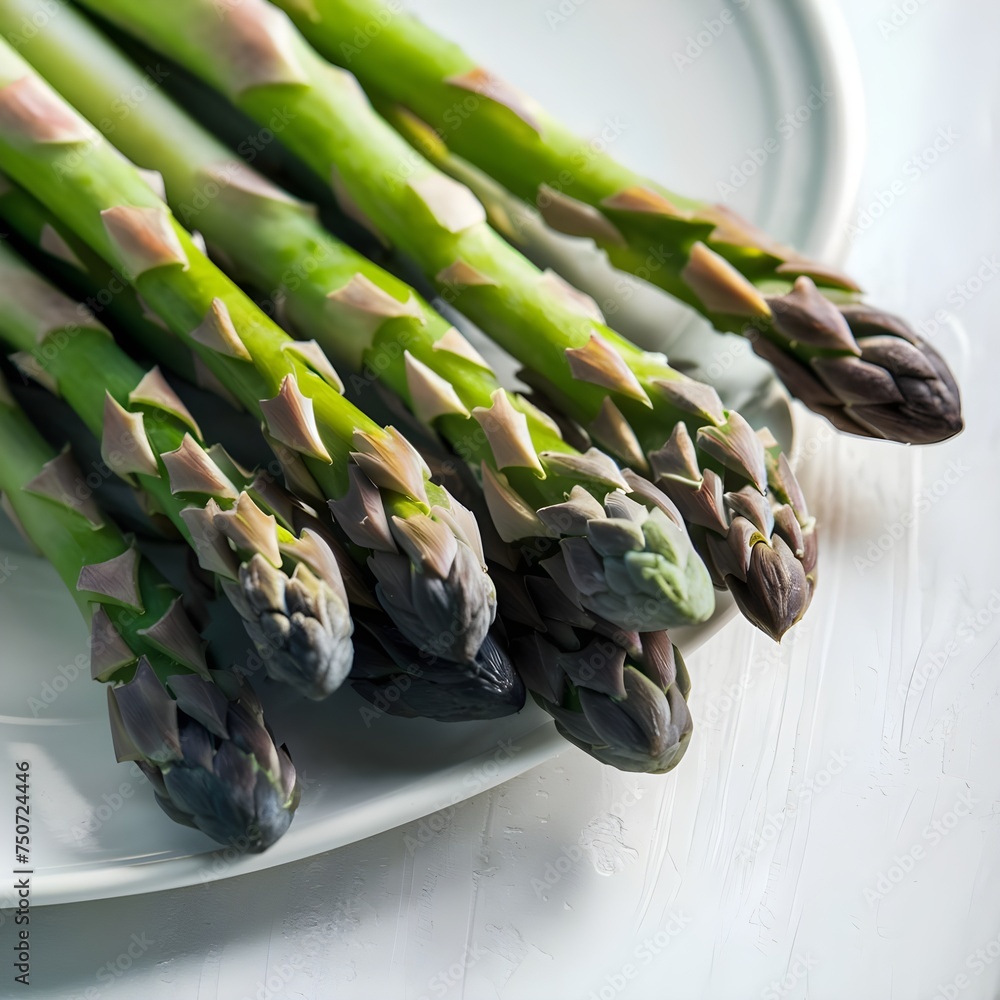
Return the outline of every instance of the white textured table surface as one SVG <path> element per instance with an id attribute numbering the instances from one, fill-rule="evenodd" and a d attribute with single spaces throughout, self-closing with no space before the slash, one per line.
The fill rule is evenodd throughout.
<path id="1" fill-rule="evenodd" d="M 848 261 L 880 303 L 916 319 L 953 362 L 963 383 L 969 430 L 953 443 L 921 451 L 846 440 L 807 420 L 803 476 L 823 531 L 821 586 L 807 620 L 778 648 L 738 620 L 691 658 L 697 737 L 679 771 L 665 778 L 622 776 L 572 751 L 508 784 L 431 818 L 305 862 L 237 879 L 143 897 L 45 908 L 33 914 L 33 997 L 256 1000 L 453 997 L 468 1000 L 556 998 L 867 1000 L 991 1000 L 1000 994 L 1000 654 L 1000 524 L 992 513 L 1000 437 L 995 319 L 1000 309 L 1000 151 L 994 134 L 1000 118 L 1000 7 L 978 0 L 843 0 L 866 82 L 869 142 L 858 222 Z M 0 971 L 0 996 L 16 994 L 6 971 Z M 725 58 L 724 39 L 702 59 Z"/>

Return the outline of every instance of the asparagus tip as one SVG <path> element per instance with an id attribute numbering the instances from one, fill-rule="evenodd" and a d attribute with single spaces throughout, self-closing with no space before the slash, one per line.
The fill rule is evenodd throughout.
<path id="1" fill-rule="evenodd" d="M 706 620 L 714 611 L 714 594 L 709 572 L 696 552 L 685 529 L 650 498 L 633 491 L 632 496 L 619 489 L 606 494 L 603 503 L 593 500 L 585 506 L 574 496 L 562 504 L 544 510 L 550 529 L 561 523 L 553 515 L 560 515 L 564 534 L 558 555 L 542 562 L 552 578 L 565 582 L 568 592 L 577 594 L 579 605 L 626 630 L 647 632 Z M 574 527 L 576 520 L 583 521 L 584 528 Z"/>
<path id="2" fill-rule="evenodd" d="M 752 547 L 745 581 L 731 575 L 726 577 L 726 582 L 741 612 L 756 626 L 776 641 L 780 641 L 786 632 L 802 618 L 811 601 L 815 581 L 806 572 L 802 562 L 779 535 L 773 535 L 769 543 L 761 541 Z"/>
<path id="3" fill-rule="evenodd" d="M 879 372 L 887 372 L 902 399 L 867 405 L 849 407 L 849 412 L 863 429 L 890 440 L 916 444 L 938 443 L 954 437 L 964 429 L 960 391 L 954 376 L 942 355 L 919 337 L 907 323 L 900 318 L 866 306 L 848 306 L 841 310 L 861 349 L 861 361 Z"/>
<path id="4" fill-rule="evenodd" d="M 774 366 L 792 394 L 846 433 L 910 444 L 940 443 L 960 433 L 964 427 L 959 388 L 945 360 L 901 318 L 864 304 L 836 305 L 822 295 L 809 277 L 799 277 L 791 293 L 768 300 L 774 314 L 774 329 L 781 341 L 759 336 L 754 342 L 755 351 Z"/>
<path id="5" fill-rule="evenodd" d="M 410 556 L 396 553 L 374 552 L 368 561 L 377 579 L 376 594 L 383 608 L 400 630 L 417 648 L 431 655 L 455 662 L 465 662 L 474 658 L 485 639 L 496 612 L 496 597 L 492 582 L 477 556 L 468 544 L 460 540 L 454 550 L 454 556 L 446 576 L 437 575 L 428 565 L 420 570 Z"/>
<path id="6" fill-rule="evenodd" d="M 663 631 L 641 635 L 639 649 L 629 652 L 608 638 L 596 637 L 575 653 L 566 654 L 538 635 L 524 638 L 518 646 L 518 660 L 534 699 L 553 716 L 560 735 L 600 761 L 623 770 L 662 774 L 676 767 L 689 743 L 693 726 L 686 700 L 689 685 L 684 664 Z"/>
<path id="7" fill-rule="evenodd" d="M 355 691 L 375 706 L 376 712 L 399 716 L 432 718 L 437 721 L 466 721 L 498 718 L 516 713 L 523 707 L 526 695 L 524 683 L 515 669 L 497 628 L 493 628 L 470 660 L 457 663 L 420 653 L 398 629 L 375 616 L 359 617 L 360 628 L 356 640 L 357 658 L 350 682 Z"/>
<path id="8" fill-rule="evenodd" d="M 258 553 L 240 567 L 238 583 L 224 582 L 224 587 L 243 618 L 248 633 L 257 645 L 268 653 L 265 659 L 268 676 L 293 686 L 311 700 L 321 700 L 338 688 L 347 677 L 353 660 L 352 625 L 346 601 L 325 582 L 312 573 L 300 562 L 291 576 L 275 568 Z"/>

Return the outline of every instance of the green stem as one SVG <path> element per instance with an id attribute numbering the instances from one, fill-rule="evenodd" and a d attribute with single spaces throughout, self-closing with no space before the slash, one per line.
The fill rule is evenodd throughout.
<path id="1" fill-rule="evenodd" d="M 35 359 L 38 373 L 64 398 L 102 444 L 103 474 L 132 476 L 195 550 L 204 569 L 215 574 L 244 620 L 251 637 L 265 652 L 269 675 L 292 684 L 310 698 L 326 697 L 343 680 L 351 663 L 351 625 L 339 572 L 329 572 L 336 564 L 332 556 L 319 567 L 302 565 L 296 553 L 297 538 L 272 518 L 274 513 L 261 498 L 247 495 L 250 483 L 220 451 L 203 450 L 199 432 L 177 398 L 157 397 L 144 382 L 147 374 L 119 348 L 88 310 L 59 293 L 7 248 L 0 247 L 0 285 L 5 303 L 0 315 L 0 340 Z M 305 642 L 285 644 L 277 636 L 264 640 L 262 613 L 266 605 L 270 620 L 282 615 L 295 621 L 311 618 Z M 201 461 L 218 475 L 197 479 L 191 466 L 182 482 L 174 478 L 183 448 L 203 456 Z M 274 595 L 297 592 L 296 617 Z M 260 578 L 269 581 L 268 600 L 260 604 Z M 122 420 L 139 420 L 126 435 L 119 435 Z M 112 417 L 107 396 L 117 403 L 119 418 Z M 252 527 L 244 534 L 234 528 L 240 521 Z M 228 537 L 218 521 L 225 518 Z"/>
<path id="2" fill-rule="evenodd" d="M 649 281 L 706 315 L 717 329 L 746 335 L 797 397 L 847 432 L 913 443 L 929 443 L 949 438 L 963 428 L 958 387 L 945 361 L 902 320 L 861 303 L 861 291 L 852 279 L 779 243 L 726 207 L 683 197 L 617 162 L 608 150 L 608 136 L 589 142 L 574 134 L 532 99 L 520 93 L 419 20 L 380 0 L 276 0 L 323 55 L 355 73 L 368 91 L 398 103 L 441 143 L 542 213 L 553 228 L 594 239 L 616 267 Z"/>
<path id="3" fill-rule="evenodd" d="M 6 404 L 0 398 L 0 491 L 6 495 L 25 534 L 54 567 L 73 598 L 85 620 L 89 622 L 94 606 L 93 595 L 77 590 L 81 570 L 88 565 L 105 562 L 123 554 L 130 545 L 109 521 L 97 528 L 73 509 L 24 491 L 24 487 L 39 474 L 43 465 L 57 456 L 19 408 Z M 111 606 L 106 608 L 128 644 L 140 654 L 149 656 L 163 679 L 176 671 L 191 672 L 164 660 L 162 654 L 137 631 L 153 623 L 166 611 L 176 594 L 171 594 L 148 563 L 143 561 L 139 579 L 145 612 L 139 616 L 129 609 Z M 135 664 L 131 664 L 112 676 L 111 680 L 124 681 L 131 677 Z"/>
<path id="4" fill-rule="evenodd" d="M 81 572 L 125 555 L 132 546 L 85 493 L 78 492 L 69 501 L 27 490 L 51 462 L 64 463 L 68 456 L 58 457 L 15 404 L 6 385 L 0 379 L 0 485 L 21 530 L 53 565 L 91 627 L 91 671 L 104 666 L 99 678 L 107 683 L 113 743 L 118 760 L 134 760 L 152 782 L 161 806 L 175 820 L 200 829 L 219 842 L 261 851 L 283 835 L 300 797 L 293 765 L 285 752 L 274 745 L 253 696 L 238 677 L 225 671 L 210 671 L 203 663 L 195 669 L 180 663 L 149 638 L 169 612 L 176 626 L 183 617 L 177 594 L 143 557 L 137 554 L 134 592 L 120 586 L 128 577 L 117 576 L 110 589 L 116 594 L 80 589 Z M 241 735 L 230 739 L 227 723 Z M 109 578 L 92 575 L 87 584 Z"/>

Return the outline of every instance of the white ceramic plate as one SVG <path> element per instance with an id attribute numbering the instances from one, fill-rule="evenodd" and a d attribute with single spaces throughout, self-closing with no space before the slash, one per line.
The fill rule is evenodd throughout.
<path id="1" fill-rule="evenodd" d="M 531 705 L 516 717 L 490 724 L 443 725 L 384 717 L 365 722 L 360 698 L 348 691 L 324 705 L 294 703 L 273 689 L 264 695 L 277 737 L 289 743 L 305 783 L 302 802 L 288 835 L 262 856 L 232 858 L 215 852 L 207 838 L 165 820 L 137 768 L 115 764 L 107 731 L 104 692 L 87 678 L 85 629 L 51 568 L 27 554 L 8 524 L 0 525 L 0 565 L 13 568 L 0 587 L 0 743 L 10 776 L 17 759 L 31 765 L 33 904 L 55 903 L 160 890 L 267 868 L 343 845 L 423 816 L 433 830 L 434 813 L 556 755 L 563 746 L 546 716 Z M 689 66 L 679 72 L 673 54 L 706 42 L 723 6 L 715 0 L 677 4 L 604 0 L 508 0 L 504 5 L 466 5 L 457 0 L 421 0 L 416 9 L 460 38 L 487 63 L 532 92 L 584 134 L 599 134 L 604 122 L 619 115 L 628 123 L 616 141 L 617 155 L 691 193 L 717 197 L 713 180 L 725 180 L 750 150 L 779 135 L 778 121 L 825 87 L 835 96 L 770 154 L 768 167 L 747 180 L 731 203 L 780 236 L 817 255 L 834 256 L 830 235 L 841 231 L 854 195 L 860 154 L 860 94 L 848 41 L 835 11 L 817 2 L 730 3 L 734 18 Z M 723 378 L 728 389 L 788 441 L 791 431 L 787 408 L 763 370 L 730 338 L 715 338 L 652 291 L 643 289 L 616 318 L 621 329 L 645 343 Z M 717 631 L 732 612 L 724 600 L 712 622 L 677 635 L 687 653 Z M 601 283 L 615 279 L 576 246 L 580 280 L 601 298 Z"/>

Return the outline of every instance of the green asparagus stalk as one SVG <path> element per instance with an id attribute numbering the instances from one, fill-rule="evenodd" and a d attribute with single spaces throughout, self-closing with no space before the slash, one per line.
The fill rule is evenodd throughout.
<path id="1" fill-rule="evenodd" d="M 324 539 L 345 571 L 347 590 L 355 623 L 355 655 L 349 679 L 352 688 L 375 707 L 360 710 L 367 726 L 385 714 L 411 718 L 422 717 L 441 722 L 487 720 L 515 714 L 524 706 L 526 688 L 509 655 L 504 623 L 498 617 L 478 649 L 464 662 L 454 662 L 419 650 L 395 627 L 375 599 L 369 582 L 351 569 L 351 560 L 331 535 L 331 524 L 279 485 L 265 472 L 254 481 L 254 494 L 266 497 L 272 507 L 281 510 L 287 523 L 297 534 L 308 531 Z"/>
<path id="2" fill-rule="evenodd" d="M 459 664 L 421 652 L 393 625 L 378 604 L 368 580 L 330 532 L 331 526 L 277 485 L 270 472 L 259 473 L 249 491 L 267 509 L 279 512 L 283 526 L 298 538 L 307 530 L 325 541 L 341 570 L 356 629 L 353 637 L 355 654 L 348 679 L 351 687 L 375 707 L 362 709 L 367 723 L 384 714 L 428 718 L 443 722 L 493 719 L 516 713 L 524 706 L 525 688 L 509 657 L 502 624 L 497 621 L 473 657 Z M 130 287 L 24 190 L 8 182 L 0 190 L 0 217 L 11 225 L 18 238 L 50 265 L 64 282 L 73 286 L 124 333 L 133 334 L 140 345 L 150 349 L 161 363 L 181 370 L 188 377 L 207 374 L 207 369 L 190 365 L 191 353 L 179 340 L 174 346 L 145 314 Z M 36 374 L 45 377 L 45 369 L 35 368 Z M 206 388 L 220 390 L 222 386 L 206 384 Z"/>
<path id="3" fill-rule="evenodd" d="M 521 676 L 534 699 L 555 721 L 557 730 L 568 740 L 600 761 L 623 770 L 663 773 L 678 765 L 691 738 L 692 720 L 686 703 L 691 685 L 681 656 L 665 631 L 640 633 L 623 629 L 583 608 L 572 598 L 572 588 L 550 577 L 540 565 L 525 565 L 491 527 L 485 498 L 469 466 L 457 458 L 411 414 L 403 411 L 399 398 L 390 392 L 379 393 L 381 403 L 425 457 L 435 478 L 472 511 L 484 527 L 483 538 L 488 565 L 497 584 L 499 613 Z M 364 659 L 364 646 L 359 644 L 357 657 Z"/>
<path id="4" fill-rule="evenodd" d="M 685 535 L 677 510 L 665 512 L 635 493 L 614 462 L 595 449 L 583 455 L 564 442 L 557 426 L 520 395 L 505 391 L 487 364 L 461 336 L 406 285 L 331 237 L 308 209 L 236 159 L 160 93 L 150 93 L 114 129 L 119 148 L 137 164 L 161 171 L 170 203 L 185 224 L 194 227 L 243 276 L 280 299 L 284 324 L 302 337 L 315 340 L 338 365 L 370 371 L 404 398 L 412 411 L 429 426 L 438 427 L 458 452 L 480 471 L 497 527 L 506 540 L 538 541 L 558 542 L 600 568 L 600 582 L 579 595 L 581 603 L 624 627 L 645 630 L 704 620 L 713 608 L 710 577 Z M 142 75 L 86 22 L 68 12 L 23 48 L 25 56 L 94 123 L 109 120 L 118 97 L 139 85 Z M 567 531 L 567 496 L 580 514 Z M 624 502 L 630 492 L 638 505 Z"/>
<path id="5" fill-rule="evenodd" d="M 118 761 L 134 761 L 151 781 L 159 805 L 173 820 L 199 829 L 219 842 L 260 852 L 278 840 L 288 827 L 300 796 L 295 770 L 285 748 L 276 746 L 251 688 L 235 671 L 210 669 L 202 643 L 177 594 L 101 511 L 69 451 L 56 454 L 28 421 L 0 377 L 0 485 L 6 509 L 25 536 L 54 565 L 90 627 L 91 674 L 106 685 L 113 747 Z M 0 312 L 6 313 L 9 300 L 3 299 Z"/>
<path id="6" fill-rule="evenodd" d="M 189 345 L 245 408 L 260 415 L 275 449 L 301 481 L 310 482 L 318 495 L 342 501 L 340 523 L 368 561 L 377 579 L 379 600 L 402 631 L 420 648 L 459 662 L 477 651 L 495 614 L 495 593 L 482 561 L 477 526 L 464 510 L 431 482 L 421 456 L 393 428 L 382 428 L 343 398 L 339 378 L 320 351 L 293 341 L 205 257 L 136 168 L 50 88 L 9 45 L 0 46 L 0 168 L 23 186 L 131 282 L 149 308 Z M 212 466 L 204 472 L 196 491 L 220 471 Z"/>
<path id="7" fill-rule="evenodd" d="M 14 359 L 68 402 L 100 442 L 108 475 L 118 475 L 150 494 L 156 509 L 168 516 L 195 551 L 202 568 L 215 577 L 242 618 L 272 678 L 290 684 L 309 698 L 324 698 L 343 682 L 352 662 L 351 625 L 344 585 L 333 553 L 315 530 L 293 535 L 259 493 L 252 490 L 250 479 L 217 445 L 208 445 L 190 413 L 156 367 L 147 373 L 126 355 L 89 311 L 54 288 L 7 248 L 0 246 L 0 289 L 6 304 L 0 316 L 0 339 L 15 351 Z"/>
<path id="8" fill-rule="evenodd" d="M 500 613 L 507 627 L 512 652 L 524 682 L 537 704 L 552 716 L 561 735 L 597 760 L 623 770 L 662 773 L 672 770 L 682 759 L 691 738 L 693 723 L 687 704 L 691 684 L 683 659 L 665 630 L 640 633 L 623 629 L 586 610 L 572 600 L 568 589 L 537 567 L 521 567 L 511 572 L 508 548 L 499 537 L 486 532 L 484 539 L 489 566 L 497 585 Z M 459 464 L 430 448 L 424 452 L 436 476 L 479 517 L 485 502 Z"/>
<path id="9" fill-rule="evenodd" d="M 383 0 L 276 0 L 318 50 L 332 61 L 350 67 L 363 84 L 416 114 L 451 149 L 531 205 L 558 231 L 595 240 L 618 269 L 641 275 L 706 315 L 717 329 L 749 336 L 755 351 L 772 365 L 795 397 L 848 433 L 911 443 L 929 443 L 947 439 L 963 429 L 959 391 L 945 360 L 901 319 L 864 303 L 859 288 L 851 279 L 780 244 L 726 207 L 684 198 L 617 162 L 608 152 L 595 149 L 526 96 L 416 18 L 387 7 Z M 662 266 L 648 267 L 654 249 Z"/>
<path id="10" fill-rule="evenodd" d="M 345 574 L 346 589 L 355 625 L 354 637 L 355 653 L 348 680 L 352 688 L 375 707 L 360 709 L 367 725 L 384 714 L 406 717 L 425 717 L 441 722 L 485 720 L 504 717 L 520 711 L 526 698 L 525 687 L 509 656 L 503 622 L 497 619 L 478 648 L 463 662 L 455 662 L 418 649 L 379 606 L 369 579 L 352 566 L 352 560 L 332 532 L 332 521 L 322 517 L 275 481 L 269 472 L 261 472 L 253 482 L 252 495 L 265 498 L 270 507 L 281 512 L 284 522 L 296 535 L 308 534 L 322 540 Z"/>
<path id="11" fill-rule="evenodd" d="M 488 227 L 481 204 L 464 188 L 437 170 L 375 114 L 353 76 L 320 60 L 281 12 L 261 0 L 220 7 L 209 0 L 183 0 L 179 3 L 113 0 L 87 5 L 183 64 L 259 121 L 279 129 L 282 140 L 322 177 L 330 178 L 342 205 L 418 261 L 444 295 L 523 364 L 557 404 L 618 458 L 652 474 L 690 522 L 697 525 L 717 583 L 728 583 L 746 616 L 777 637 L 801 617 L 811 598 L 815 573 L 815 527 L 787 463 L 772 440 L 760 441 L 742 415 L 725 408 L 715 391 L 671 369 L 662 356 L 643 352 L 606 326 L 564 286 L 546 277 Z M 570 563 L 560 552 L 561 572 L 584 590 L 594 577 L 595 565 Z"/>

